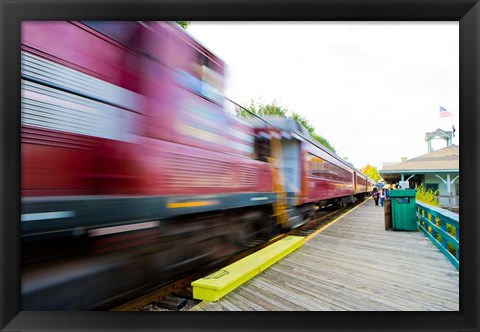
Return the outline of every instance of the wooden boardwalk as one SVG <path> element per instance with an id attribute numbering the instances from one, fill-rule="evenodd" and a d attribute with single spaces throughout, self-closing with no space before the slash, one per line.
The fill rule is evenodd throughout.
<path id="1" fill-rule="evenodd" d="M 291 254 L 216 302 L 202 302 L 189 310 L 196 311 L 429 311 L 459 311 L 459 273 L 454 267 L 422 232 L 385 231 L 383 207 L 375 206 L 372 199 L 368 200 L 309 240 L 301 247 Z"/>

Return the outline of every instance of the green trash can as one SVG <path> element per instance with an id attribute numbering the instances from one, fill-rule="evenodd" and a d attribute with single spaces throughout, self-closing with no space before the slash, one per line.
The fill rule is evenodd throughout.
<path id="1" fill-rule="evenodd" d="M 415 203 L 416 190 L 394 190 L 390 191 L 390 196 L 392 212 L 392 226 L 393 230 L 415 231 L 417 230 L 416 209 L 416 201 Z"/>

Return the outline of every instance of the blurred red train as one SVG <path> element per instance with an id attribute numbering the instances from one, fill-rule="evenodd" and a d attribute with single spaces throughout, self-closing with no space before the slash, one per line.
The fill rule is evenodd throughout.
<path id="1" fill-rule="evenodd" d="M 90 309 L 111 305 L 123 295 L 170 281 L 192 270 L 231 255 L 255 240 L 268 238 L 277 230 L 295 227 L 307 221 L 317 209 L 334 204 L 344 204 L 357 198 L 361 199 L 371 191 L 373 182 L 347 163 L 312 139 L 303 127 L 291 119 L 241 120 L 225 112 L 223 91 L 224 62 L 176 25 L 168 22 L 23 22 L 21 51 L 22 117 L 22 213 L 21 217 L 23 269 L 22 276 L 22 310 Z M 92 289 L 102 289 L 92 295 Z"/>

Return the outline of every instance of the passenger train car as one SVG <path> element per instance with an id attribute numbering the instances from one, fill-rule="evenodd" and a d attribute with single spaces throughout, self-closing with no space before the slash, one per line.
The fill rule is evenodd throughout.
<path id="1" fill-rule="evenodd" d="M 173 22 L 90 22 L 23 22 L 21 50 L 22 182 L 22 310 L 82 310 L 108 307 L 140 289 L 146 290 L 228 257 L 256 241 L 267 239 L 279 231 L 296 227 L 307 221 L 317 209 L 362 198 L 371 191 L 371 182 L 350 165 L 312 139 L 301 125 L 290 119 L 248 122 L 235 118 L 225 111 L 223 94 L 224 62 Z"/>
<path id="2" fill-rule="evenodd" d="M 293 119 L 276 117 L 260 119 L 252 119 L 246 120 L 255 128 L 256 136 L 256 142 L 257 159 L 262 160 L 273 158 L 274 162 L 274 167 L 278 168 L 276 183 L 278 192 L 285 193 L 285 209 L 287 216 L 281 223 L 287 228 L 293 228 L 301 225 L 310 219 L 314 211 L 325 207 L 336 206 L 343 206 L 356 200 L 362 200 L 372 190 L 368 186 L 367 181 L 373 182 L 347 162 L 312 138 L 306 129 Z"/>

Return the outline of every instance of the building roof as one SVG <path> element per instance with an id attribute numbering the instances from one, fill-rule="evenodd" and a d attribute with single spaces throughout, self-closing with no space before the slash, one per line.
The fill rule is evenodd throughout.
<path id="1" fill-rule="evenodd" d="M 444 138 L 442 139 L 452 138 L 452 131 L 445 131 L 439 128 L 433 132 L 427 132 L 425 136 L 425 141 L 428 141 L 429 139 L 436 138 Z"/>
<path id="2" fill-rule="evenodd" d="M 424 173 L 435 172 L 459 171 L 459 146 L 455 145 L 451 145 L 446 147 L 403 162 L 392 164 L 384 164 L 383 169 L 379 171 L 380 174 L 399 173 L 409 173 L 420 172 Z"/>

